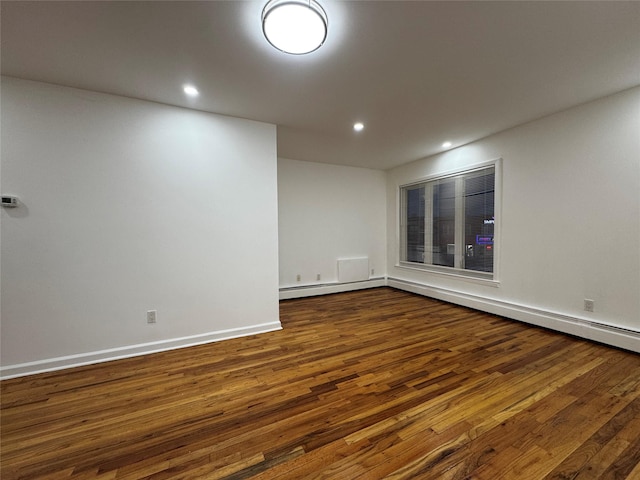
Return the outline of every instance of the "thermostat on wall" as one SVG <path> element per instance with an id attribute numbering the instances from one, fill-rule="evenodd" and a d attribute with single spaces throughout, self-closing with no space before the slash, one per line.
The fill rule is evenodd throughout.
<path id="1" fill-rule="evenodd" d="M 1 201 L 2 207 L 10 208 L 17 207 L 19 203 L 19 199 L 15 196 L 7 195 L 2 195 L 2 199 Z"/>

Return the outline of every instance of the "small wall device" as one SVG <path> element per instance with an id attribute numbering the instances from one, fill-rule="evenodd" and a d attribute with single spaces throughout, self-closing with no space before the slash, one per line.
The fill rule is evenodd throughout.
<path id="1" fill-rule="evenodd" d="M 18 206 L 19 202 L 18 198 L 16 196 L 8 195 L 2 195 L 1 199 L 1 203 L 2 207 L 9 208 L 13 208 Z"/>

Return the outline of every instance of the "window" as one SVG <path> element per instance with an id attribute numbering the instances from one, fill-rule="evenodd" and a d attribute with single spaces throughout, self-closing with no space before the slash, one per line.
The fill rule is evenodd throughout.
<path id="1" fill-rule="evenodd" d="M 400 187 L 401 209 L 400 235 L 401 245 L 400 258 L 401 264 L 483 278 L 493 279 L 495 252 L 494 236 L 495 220 L 495 163 L 489 166 Z"/>

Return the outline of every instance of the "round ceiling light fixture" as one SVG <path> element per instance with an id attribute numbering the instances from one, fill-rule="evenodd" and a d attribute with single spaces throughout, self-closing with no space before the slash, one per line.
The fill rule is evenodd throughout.
<path id="1" fill-rule="evenodd" d="M 300 55 L 313 52 L 323 45 L 327 35 L 328 18 L 325 12 L 318 2 L 314 0 L 270 0 L 265 6 L 262 13 L 262 25 L 264 34 L 269 43 L 279 50 L 289 54 Z"/>

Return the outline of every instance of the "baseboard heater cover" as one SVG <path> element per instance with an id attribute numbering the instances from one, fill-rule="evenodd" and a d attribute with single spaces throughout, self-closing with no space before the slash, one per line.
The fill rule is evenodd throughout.
<path id="1" fill-rule="evenodd" d="M 279 290 L 279 296 L 280 300 L 284 300 L 337 293 L 366 289 L 371 288 L 383 287 L 387 285 L 386 277 L 377 277 L 364 281 L 348 282 L 344 283 L 334 282 L 329 283 L 287 287 L 281 287 Z"/>
<path id="2" fill-rule="evenodd" d="M 531 307 L 456 291 L 393 277 L 387 277 L 387 286 L 445 301 L 530 324 L 573 335 L 586 339 L 640 353 L 640 331 L 555 312 L 547 311 Z"/>

